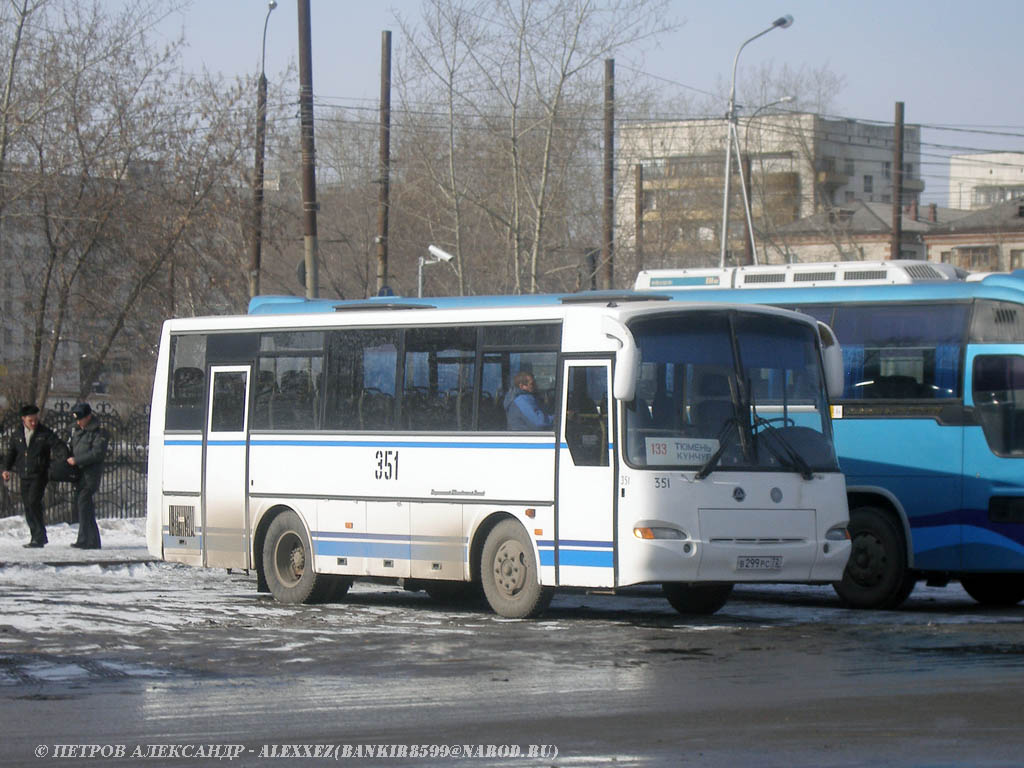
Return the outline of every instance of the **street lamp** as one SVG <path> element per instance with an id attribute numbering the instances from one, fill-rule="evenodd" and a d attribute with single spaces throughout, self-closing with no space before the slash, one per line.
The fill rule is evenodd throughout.
<path id="1" fill-rule="evenodd" d="M 266 37 L 270 14 L 277 6 L 277 0 L 269 0 L 264 26 L 261 50 L 261 65 L 258 86 L 256 140 L 254 184 L 254 212 L 253 217 L 254 229 L 250 255 L 249 288 L 250 298 L 260 293 L 260 281 L 262 234 L 262 216 L 264 192 L 264 163 L 266 120 L 267 82 L 265 75 L 265 61 Z"/>
<path id="2" fill-rule="evenodd" d="M 727 115 L 727 133 L 723 209 L 720 255 L 720 266 L 724 268 L 728 236 L 729 197 L 730 189 L 732 151 L 735 145 L 739 161 L 739 148 L 738 131 L 736 125 L 735 84 L 739 56 L 745 46 L 754 40 L 777 28 L 787 28 L 793 24 L 793 16 L 786 15 L 778 18 L 767 28 L 744 41 L 739 48 L 734 59 L 729 97 Z M 746 191 L 741 177 L 741 185 L 744 191 L 744 198 L 746 202 Z M 747 215 L 749 220 L 749 205 Z"/>
<path id="3" fill-rule="evenodd" d="M 417 292 L 417 298 L 422 298 L 423 286 L 423 269 L 425 265 L 452 261 L 453 255 L 434 245 L 428 245 L 429 257 L 419 256 L 418 261 Z"/>

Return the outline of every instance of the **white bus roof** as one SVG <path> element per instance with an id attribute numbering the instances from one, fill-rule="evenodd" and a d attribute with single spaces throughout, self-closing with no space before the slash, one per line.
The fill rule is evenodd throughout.
<path id="1" fill-rule="evenodd" d="M 694 289 L 816 287 L 847 285 L 898 285 L 967 280 L 968 273 L 949 264 L 909 260 L 889 261 L 857 261 L 760 265 L 718 268 L 692 268 L 644 270 L 639 273 L 635 285 L 636 290 L 675 290 Z"/>

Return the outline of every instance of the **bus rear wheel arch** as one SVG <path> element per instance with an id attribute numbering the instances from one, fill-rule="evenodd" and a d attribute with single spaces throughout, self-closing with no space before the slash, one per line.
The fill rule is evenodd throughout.
<path id="1" fill-rule="evenodd" d="M 481 583 L 488 603 L 497 614 L 506 618 L 530 618 L 540 615 L 550 603 L 553 593 L 553 588 L 541 586 L 539 569 L 530 538 L 521 524 L 513 519 L 503 519 L 490 530 L 485 539 L 482 552 L 480 569 Z"/>
<path id="2" fill-rule="evenodd" d="M 267 586 L 277 601 L 284 603 L 314 603 L 335 597 L 337 592 L 347 592 L 347 584 L 340 591 L 341 581 L 314 572 L 312 547 L 304 525 L 298 515 L 293 510 L 285 510 L 276 515 L 267 528 L 262 547 L 262 565 Z"/>
<path id="3" fill-rule="evenodd" d="M 916 577 L 908 567 L 906 540 L 901 527 L 893 515 L 881 507 L 869 505 L 855 507 L 851 504 L 849 529 L 851 540 L 851 553 L 842 580 L 833 586 L 844 604 L 850 607 L 873 609 L 896 609 L 903 603 L 914 588 Z"/>

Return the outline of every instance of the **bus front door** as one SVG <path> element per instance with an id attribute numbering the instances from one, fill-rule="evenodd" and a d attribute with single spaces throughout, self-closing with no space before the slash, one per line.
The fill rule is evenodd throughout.
<path id="1" fill-rule="evenodd" d="M 558 584 L 566 586 L 615 586 L 615 493 L 613 429 L 610 392 L 611 360 L 573 360 L 563 361 L 562 382 L 562 409 L 559 440 L 558 481 L 556 500 L 556 560 Z"/>
<path id="2" fill-rule="evenodd" d="M 248 552 L 249 526 L 247 509 L 248 403 L 251 375 L 250 366 L 231 366 L 213 366 L 210 371 L 211 381 L 207 421 L 204 433 L 204 465 L 203 488 L 204 501 L 203 540 L 205 566 L 248 568 Z"/>

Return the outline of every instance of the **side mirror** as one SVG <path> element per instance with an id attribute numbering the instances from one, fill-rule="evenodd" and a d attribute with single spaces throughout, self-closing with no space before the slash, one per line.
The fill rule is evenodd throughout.
<path id="1" fill-rule="evenodd" d="M 842 396 L 845 384 L 844 370 L 841 347 L 835 334 L 829 325 L 819 321 L 817 325 L 821 343 L 826 389 L 829 399 L 835 400 Z"/>
<path id="2" fill-rule="evenodd" d="M 605 316 L 602 320 L 602 329 L 606 336 L 618 343 L 613 378 L 613 396 L 618 400 L 627 402 L 634 400 L 640 367 L 640 354 L 633 335 L 626 326 L 611 317 Z"/>

